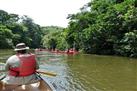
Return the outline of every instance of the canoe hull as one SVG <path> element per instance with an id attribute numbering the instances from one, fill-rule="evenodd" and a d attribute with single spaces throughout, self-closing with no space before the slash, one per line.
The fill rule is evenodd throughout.
<path id="1" fill-rule="evenodd" d="M 51 87 L 43 80 L 42 80 L 38 81 L 38 82 L 26 85 L 7 85 L 2 82 L 0 82 L 0 91 L 53 91 Z"/>

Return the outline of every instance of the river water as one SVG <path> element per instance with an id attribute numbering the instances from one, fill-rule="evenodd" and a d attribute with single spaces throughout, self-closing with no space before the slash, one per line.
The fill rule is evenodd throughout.
<path id="1" fill-rule="evenodd" d="M 50 53 L 45 51 L 42 51 L 37 53 L 37 58 L 40 65 L 40 69 L 43 70 L 57 73 L 57 75 L 56 77 L 48 76 L 43 76 L 43 78 L 49 82 L 57 91 L 137 91 L 137 59 L 123 57 L 107 56 L 96 55 L 80 54 L 75 55 L 59 54 Z M 5 60 L 11 55 L 15 53 L 10 50 L 0 50 L 0 60 L 1 62 L 5 62 Z"/>

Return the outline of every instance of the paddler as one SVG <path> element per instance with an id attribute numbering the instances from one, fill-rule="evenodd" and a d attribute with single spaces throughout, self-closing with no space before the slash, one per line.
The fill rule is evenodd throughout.
<path id="1" fill-rule="evenodd" d="M 29 46 L 28 48 L 25 44 L 26 43 L 21 43 L 17 44 L 15 49 L 13 50 L 16 51 L 16 54 L 11 56 L 11 58 L 10 56 L 6 62 L 5 68 L 7 72 L 7 73 L 6 77 L 2 80 L 5 84 L 10 84 L 19 85 L 26 84 L 34 82 L 38 80 L 36 73 L 36 70 L 39 69 L 39 66 L 36 60 L 36 58 L 34 54 L 30 53 L 28 53 Z"/>

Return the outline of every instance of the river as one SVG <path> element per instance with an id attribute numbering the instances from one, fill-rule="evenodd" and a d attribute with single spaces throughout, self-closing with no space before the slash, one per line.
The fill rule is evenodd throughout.
<path id="1" fill-rule="evenodd" d="M 54 88 L 58 91 L 137 91 L 137 59 L 133 58 L 122 57 L 110 56 L 93 55 L 83 54 L 72 55 L 62 54 L 57 54 L 51 53 L 44 51 L 42 51 L 37 53 L 37 58 L 40 65 L 40 69 L 48 71 L 57 73 L 57 75 L 56 77 L 48 76 L 43 76 L 43 78 L 52 84 Z M 11 55 L 15 53 L 10 50 L 0 50 L 0 60 L 1 62 L 5 62 L 5 60 Z"/>

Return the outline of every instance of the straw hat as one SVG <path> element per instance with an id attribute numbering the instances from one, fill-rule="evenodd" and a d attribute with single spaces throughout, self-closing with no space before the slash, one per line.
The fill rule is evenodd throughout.
<path id="1" fill-rule="evenodd" d="M 13 50 L 15 51 L 26 50 L 30 48 L 26 46 L 25 43 L 20 43 L 18 44 L 17 44 L 15 49 Z"/>

